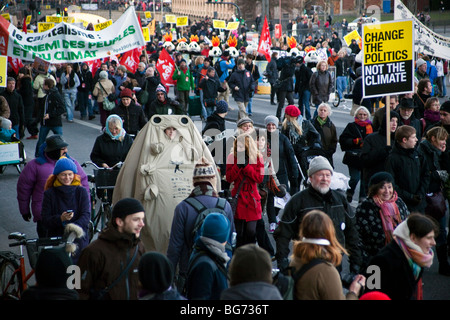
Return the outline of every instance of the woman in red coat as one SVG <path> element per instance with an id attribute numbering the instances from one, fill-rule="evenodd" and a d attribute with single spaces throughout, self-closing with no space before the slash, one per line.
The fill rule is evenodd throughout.
<path id="1" fill-rule="evenodd" d="M 236 211 L 234 214 L 234 220 L 237 234 L 236 243 L 236 247 L 249 243 L 256 243 L 256 227 L 257 221 L 261 219 L 262 210 L 261 205 L 261 198 L 258 190 L 257 185 L 263 181 L 264 175 L 264 165 L 262 157 L 258 150 L 255 142 L 251 136 L 245 133 L 238 136 L 234 143 L 233 150 L 229 155 L 227 159 L 226 172 L 226 179 L 230 184 L 233 183 L 232 196 L 236 195 L 242 180 L 244 180 L 239 194 Z"/>

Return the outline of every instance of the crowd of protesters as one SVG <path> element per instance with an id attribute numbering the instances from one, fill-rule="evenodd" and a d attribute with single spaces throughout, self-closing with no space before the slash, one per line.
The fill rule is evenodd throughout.
<path id="1" fill-rule="evenodd" d="M 345 44 L 338 33 L 321 34 L 313 31 L 314 25 L 302 36 L 297 34 L 297 47 L 289 47 L 288 40 L 292 27 L 282 38 L 274 40 L 272 50 L 287 54 L 273 57 L 274 62 L 271 103 L 277 100 L 278 110 L 266 116 L 263 130 L 255 130 L 251 116 L 251 101 L 263 70 L 255 77 L 255 60 L 266 60 L 265 56 L 250 46 L 245 34 L 257 31 L 259 27 L 242 25 L 235 33 L 221 35 L 213 28 L 211 19 L 204 19 L 178 31 L 177 39 L 198 35 L 200 51 L 193 54 L 177 50 L 178 40 L 168 47 L 163 35 L 173 32 L 163 23 L 157 24 L 156 34 L 141 53 L 139 65 L 134 72 L 112 59 L 105 59 L 95 73 L 84 63 L 52 65 L 46 73 L 39 73 L 26 63 L 16 72 L 10 64 L 8 71 L 8 86 L 1 94 L 7 102 L 0 116 L 11 121 L 7 130 L 14 129 L 17 138 L 37 139 L 36 158 L 40 156 L 49 131 L 63 136 L 63 118 L 69 126 L 76 116 L 85 121 L 99 120 L 105 138 L 122 143 L 126 133 L 136 136 L 154 114 L 189 114 L 189 95 L 201 96 L 203 125 L 215 123 L 223 133 L 223 118 L 230 108 L 229 95 L 233 97 L 240 111 L 233 146 L 217 164 L 221 169 L 222 179 L 232 185 L 229 191 L 233 197 L 242 189 L 233 219 L 216 213 L 207 216 L 201 229 L 201 235 L 195 242 L 185 280 L 186 287 L 176 289 L 177 267 L 163 254 L 147 253 L 138 239 L 146 212 L 136 199 L 123 199 L 113 206 L 111 225 L 77 257 L 84 275 L 79 297 L 93 299 L 241 299 L 254 293 L 268 292 L 260 299 L 281 299 L 286 292 L 276 286 L 269 267 L 275 259 L 282 271 L 299 269 L 313 260 L 311 254 L 322 260 L 296 285 L 297 297 L 307 299 L 355 299 L 361 296 L 365 282 L 365 267 L 369 255 L 389 272 L 383 260 L 394 256 L 410 269 L 398 282 L 403 289 L 400 294 L 384 283 L 381 290 L 393 299 L 421 298 L 416 291 L 425 267 L 429 266 L 433 256 L 430 248 L 436 245 L 440 274 L 450 277 L 449 239 L 445 232 L 448 210 L 439 207 L 431 198 L 448 199 L 450 184 L 448 178 L 449 151 L 446 147 L 450 130 L 450 102 L 439 103 L 436 97 L 445 98 L 448 61 L 420 54 L 415 62 L 417 91 L 393 98 L 399 103 L 391 111 L 391 144 L 386 143 L 386 117 L 382 116 L 379 130 L 374 130 L 371 119 L 387 102 L 381 99 L 363 99 L 357 84 L 360 77 L 359 47 Z M 338 138 L 328 102 L 331 77 L 327 67 L 340 65 L 337 77 L 346 77 L 340 86 L 341 94 L 352 98 L 354 123 Z M 332 159 L 339 142 L 342 150 L 358 159 L 347 163 L 352 181 L 351 188 L 342 194 L 329 188 L 337 159 Z M 169 51 L 176 66 L 173 77 L 175 100 L 168 97 L 169 87 L 164 84 L 155 66 L 162 49 Z M 261 228 L 263 201 L 270 212 L 270 233 L 274 234 L 278 248 L 263 248 L 267 228 Z M 349 253 L 353 277 L 343 289 L 339 276 L 341 256 Z M 363 218 L 377 211 L 382 216 L 376 227 L 386 235 L 369 244 L 372 231 Z M 272 202 L 284 190 L 292 193 L 283 218 L 279 217 Z M 304 172 L 308 187 L 302 191 L 301 165 L 302 153 L 310 148 L 318 152 Z M 309 60 L 301 54 L 307 48 L 325 48 L 326 60 Z M 193 186 L 202 196 L 220 197 L 208 181 Z M 279 171 L 261 174 L 271 163 L 275 148 L 282 159 Z M 128 262 L 139 274 L 128 271 L 121 283 L 108 291 L 103 290 L 116 280 Z M 350 204 L 358 181 L 361 187 L 356 220 Z M 213 46 L 210 40 L 215 34 L 222 37 L 220 55 L 210 55 Z M 226 39 L 231 34 L 237 35 L 237 54 L 231 54 Z M 234 229 L 239 242 L 230 254 L 227 245 Z M 329 279 L 335 286 L 322 293 L 318 279 Z M 297 23 L 319 25 L 315 16 L 296 19 Z M 287 260 L 291 238 L 296 240 L 290 264 Z M 111 114 L 118 118 L 118 128 L 108 126 Z M 308 97 L 312 97 L 316 113 L 311 116 Z M 220 139 L 219 135 L 208 137 L 207 131 L 202 133 L 206 141 Z M 435 218 L 431 220 L 415 216 L 416 212 Z M 244 164 L 237 161 L 239 153 L 246 155 Z M 121 258 L 122 266 L 109 259 L 114 256 Z M 293 93 L 298 94 L 299 106 L 294 105 Z M 354 81 L 353 90 L 348 91 L 351 76 Z M 315 228 L 315 221 L 319 221 L 323 232 Z M 360 238 L 361 232 L 369 233 L 365 239 Z M 284 81 L 280 88 L 274 84 L 278 81 Z M 400 267 L 391 272 L 400 274 Z M 133 143 L 127 135 L 128 146 Z"/>

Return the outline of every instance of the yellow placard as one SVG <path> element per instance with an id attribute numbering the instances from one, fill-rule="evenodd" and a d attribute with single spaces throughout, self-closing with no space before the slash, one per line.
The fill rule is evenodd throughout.
<path id="1" fill-rule="evenodd" d="M 32 17 L 31 15 L 27 15 L 26 19 L 26 23 L 27 25 L 30 24 Z"/>
<path id="2" fill-rule="evenodd" d="M 399 62 L 399 61 L 414 60 L 413 29 L 413 24 L 412 20 L 404 20 L 406 21 L 384 22 L 377 24 L 363 24 L 363 30 L 364 62 L 365 65 L 382 63 Z"/>
<path id="3" fill-rule="evenodd" d="M 152 15 L 150 11 L 145 11 L 144 14 L 146 19 L 151 19 L 152 17 Z"/>
<path id="4" fill-rule="evenodd" d="M 0 87 L 6 87 L 7 83 L 7 65 L 8 61 L 7 56 L 0 56 Z"/>
<path id="5" fill-rule="evenodd" d="M 229 22 L 226 27 L 226 30 L 232 31 L 233 30 L 237 30 L 239 26 L 239 22 Z"/>
<path id="6" fill-rule="evenodd" d="M 222 20 L 213 20 L 213 28 L 218 29 L 225 29 L 226 27 L 226 21 Z"/>
<path id="7" fill-rule="evenodd" d="M 52 9 L 51 8 L 51 5 L 45 5 L 45 9 L 48 10 Z"/>
<path id="8" fill-rule="evenodd" d="M 142 30 L 145 42 L 150 42 L 150 35 L 149 28 L 147 27 L 143 27 Z"/>
<path id="9" fill-rule="evenodd" d="M 412 19 L 410 20 L 400 20 L 383 22 L 375 24 L 363 24 L 362 29 L 362 48 L 363 56 L 362 74 L 363 82 L 363 97 L 367 98 L 395 94 L 400 94 L 414 91 L 414 23 Z"/>
<path id="10" fill-rule="evenodd" d="M 173 15 L 165 15 L 166 24 L 167 23 L 177 23 L 177 17 Z"/>
<path id="11" fill-rule="evenodd" d="M 46 16 L 46 22 L 58 23 L 62 22 L 62 17 L 54 16 Z"/>
<path id="12" fill-rule="evenodd" d="M 67 23 L 73 23 L 75 22 L 75 18 L 73 17 L 63 17 L 63 21 Z"/>
<path id="13" fill-rule="evenodd" d="M 182 16 L 184 17 L 177 17 L 176 22 L 176 26 L 179 27 L 187 26 L 188 24 L 188 17 L 186 16 Z"/>
<path id="14" fill-rule="evenodd" d="M 156 24 L 156 20 L 151 21 L 148 25 L 149 31 L 149 36 L 152 35 L 156 34 L 155 33 Z"/>
<path id="15" fill-rule="evenodd" d="M 97 24 L 94 25 L 94 29 L 95 31 L 99 31 L 105 29 L 111 25 L 113 24 L 112 20 L 107 20 L 107 21 Z"/>
<path id="16" fill-rule="evenodd" d="M 38 33 L 40 33 L 51 29 L 56 25 L 53 22 L 39 22 L 38 25 Z"/>
<path id="17" fill-rule="evenodd" d="M 344 40 L 348 46 L 350 45 L 352 40 L 354 39 L 358 42 L 361 43 L 361 37 L 358 32 L 357 30 L 353 30 L 353 31 L 344 36 Z"/>
<path id="18" fill-rule="evenodd" d="M 11 21 L 10 14 L 9 13 L 5 13 L 0 15 L 3 16 L 6 20 Z"/>

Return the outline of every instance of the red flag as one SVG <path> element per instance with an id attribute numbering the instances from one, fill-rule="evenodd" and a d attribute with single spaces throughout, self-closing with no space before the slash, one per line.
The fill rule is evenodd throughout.
<path id="1" fill-rule="evenodd" d="M 127 69 L 129 71 L 133 73 L 133 74 L 136 72 L 138 65 L 140 61 L 141 48 L 136 48 L 131 50 L 124 53 L 120 59 L 120 65 L 124 65 Z"/>
<path id="2" fill-rule="evenodd" d="M 25 16 L 23 22 L 22 31 L 25 33 L 27 33 L 27 29 L 26 18 Z"/>
<path id="3" fill-rule="evenodd" d="M 86 61 L 86 63 L 88 66 L 93 76 L 94 77 L 97 71 L 100 67 L 102 62 L 101 61 L 100 59 L 98 59 L 94 60 Z"/>
<path id="4" fill-rule="evenodd" d="M 261 33 L 260 41 L 258 47 L 258 52 L 264 54 L 266 58 L 266 59 L 269 63 L 271 59 L 271 49 L 272 45 L 269 28 L 268 26 L 267 17 L 265 16 L 264 24 Z"/>
<path id="5" fill-rule="evenodd" d="M 172 58 L 166 50 L 164 47 L 161 51 L 159 58 L 156 64 L 156 68 L 158 71 L 160 75 L 161 79 L 161 83 L 165 86 L 174 84 L 174 81 L 172 79 L 173 74 L 175 70 L 175 64 Z"/>
<path id="6" fill-rule="evenodd" d="M 19 73 L 19 69 L 23 67 L 24 66 L 21 59 L 9 57 L 8 55 L 8 61 L 10 64 L 16 75 L 17 74 Z"/>

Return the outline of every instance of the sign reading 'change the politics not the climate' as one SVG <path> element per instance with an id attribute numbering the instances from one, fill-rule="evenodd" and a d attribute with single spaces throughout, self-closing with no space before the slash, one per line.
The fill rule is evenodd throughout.
<path id="1" fill-rule="evenodd" d="M 363 94 L 364 98 L 374 97 L 389 94 L 400 94 L 414 91 L 414 45 L 413 20 L 403 20 L 363 25 L 363 35 L 362 39 L 363 55 Z"/>

